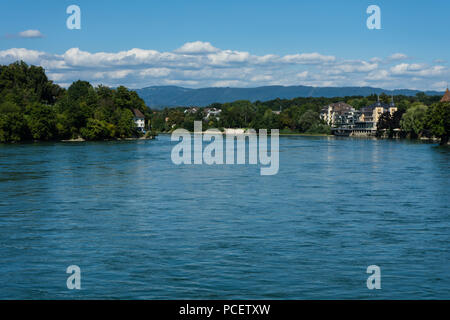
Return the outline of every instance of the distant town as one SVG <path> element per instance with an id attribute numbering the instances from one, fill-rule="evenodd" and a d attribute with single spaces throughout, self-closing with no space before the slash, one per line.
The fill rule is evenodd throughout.
<path id="1" fill-rule="evenodd" d="M 178 128 L 192 129 L 192 121 L 201 119 L 207 127 L 216 127 L 225 131 L 229 128 L 239 128 L 243 132 L 248 128 L 278 128 L 282 134 L 332 134 L 338 136 L 358 136 L 362 137 L 440 139 L 445 142 L 447 138 L 449 115 L 448 106 L 450 99 L 450 92 L 448 88 L 443 96 L 428 96 L 422 92 L 413 97 L 400 95 L 389 97 L 385 94 L 366 97 L 356 96 L 341 98 L 313 98 L 277 99 L 265 102 L 258 101 L 254 103 L 244 100 L 221 104 L 216 102 L 207 107 L 190 107 L 166 108 L 162 110 L 153 111 L 151 125 L 153 129 L 159 132 L 170 132 Z M 323 105 L 325 101 L 332 101 L 341 99 L 345 101 L 330 102 Z"/>

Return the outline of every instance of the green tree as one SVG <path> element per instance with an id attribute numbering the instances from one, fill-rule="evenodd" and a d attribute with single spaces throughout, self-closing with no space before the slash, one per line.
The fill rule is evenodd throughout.
<path id="1" fill-rule="evenodd" d="M 434 104 L 428 109 L 426 121 L 426 126 L 430 131 L 433 135 L 440 138 L 440 144 L 444 145 L 448 143 L 450 135 L 450 103 L 446 102 L 440 102 Z"/>
<path id="2" fill-rule="evenodd" d="M 127 109 L 119 109 L 117 110 L 118 116 L 118 120 L 116 124 L 116 136 L 120 138 L 124 138 L 134 136 L 138 135 L 137 134 L 137 133 L 133 119 L 133 115 L 131 111 Z"/>
<path id="3" fill-rule="evenodd" d="M 401 129 L 408 134 L 413 138 L 421 136 L 425 127 L 426 122 L 427 106 L 420 103 L 414 103 L 403 115 L 400 122 Z"/>
<path id="4" fill-rule="evenodd" d="M 311 110 L 307 110 L 300 118 L 298 122 L 298 125 L 301 132 L 306 132 L 310 131 L 315 124 L 316 126 L 318 122 L 319 124 L 319 115 L 318 113 Z"/>
<path id="5" fill-rule="evenodd" d="M 50 140 L 57 137 L 56 118 L 56 114 L 51 106 L 44 105 L 40 104 L 33 104 L 32 106 L 28 107 L 27 112 L 29 114 L 28 121 L 28 126 L 30 130 L 32 138 L 38 140 Z"/>
<path id="6" fill-rule="evenodd" d="M 87 126 L 81 129 L 81 134 L 84 139 L 89 140 L 103 140 L 113 138 L 115 134 L 114 129 L 114 125 L 108 123 L 104 121 L 95 119 L 89 118 L 87 122 Z"/>
<path id="7" fill-rule="evenodd" d="M 78 101 L 82 99 L 85 99 L 93 88 L 91 84 L 88 82 L 79 80 L 73 83 L 72 83 L 67 92 L 69 100 L 72 102 Z"/>
<path id="8" fill-rule="evenodd" d="M 35 66 L 29 66 L 22 61 L 18 61 L 7 66 L 0 66 L 0 97 L 4 97 L 9 94 L 15 103 L 21 106 L 37 102 L 48 104 L 53 104 L 55 100 L 64 90 L 50 81 L 48 79 L 43 68 Z"/>
<path id="9" fill-rule="evenodd" d="M 58 113 L 56 116 L 56 129 L 58 138 L 63 139 L 68 139 L 72 137 L 72 133 L 70 123 L 70 121 L 65 114 Z"/>
<path id="10" fill-rule="evenodd" d="M 8 113 L 0 114 L 0 142 L 17 142 L 25 140 L 29 137 L 29 130 L 26 124 L 26 122 L 22 114 L 14 112 L 15 113 Z"/>

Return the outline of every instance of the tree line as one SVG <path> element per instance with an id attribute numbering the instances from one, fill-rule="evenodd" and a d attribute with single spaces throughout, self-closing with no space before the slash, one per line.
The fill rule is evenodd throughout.
<path id="1" fill-rule="evenodd" d="M 377 135 L 381 136 L 387 133 L 387 137 L 393 137 L 397 129 L 400 137 L 407 137 L 412 139 L 425 138 L 439 138 L 441 145 L 447 144 L 450 136 L 450 102 L 435 102 L 428 105 L 419 100 L 400 108 L 392 115 L 388 112 L 383 113 L 378 121 L 377 128 Z"/>
<path id="2" fill-rule="evenodd" d="M 186 107 L 172 108 L 168 108 L 158 111 L 154 111 L 151 124 L 153 129 L 160 132 L 169 132 L 178 128 L 183 128 L 192 131 L 194 126 L 193 121 L 203 121 L 203 129 L 214 128 L 252 128 L 256 130 L 263 129 L 279 129 L 281 133 L 287 134 L 292 133 L 327 134 L 331 133 L 331 128 L 320 119 L 320 111 L 324 101 L 329 99 L 309 98 L 296 98 L 298 99 L 286 100 L 280 99 L 264 102 L 258 101 L 252 102 L 245 100 L 240 100 L 228 103 L 214 103 L 206 107 L 199 108 L 194 112 L 185 112 Z M 208 117 L 207 109 L 212 109 L 221 110 L 219 115 Z"/>

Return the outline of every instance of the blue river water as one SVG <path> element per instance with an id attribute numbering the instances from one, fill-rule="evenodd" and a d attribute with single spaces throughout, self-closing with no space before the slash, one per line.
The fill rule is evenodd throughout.
<path id="1" fill-rule="evenodd" d="M 47 143 L 0 145 L 0 299 L 335 299 L 450 299 L 450 148 L 434 144 L 399 141 L 325 137 L 280 137 L 278 175 L 260 176 L 260 165 L 173 165 L 170 155 L 175 143 L 166 135 L 159 135 L 156 140 L 111 142 Z M 368 265 L 378 265 L 381 270 L 381 290 L 369 290 L 366 285 Z M 68 290 L 66 267 L 77 264 L 81 270 L 81 290 Z"/>

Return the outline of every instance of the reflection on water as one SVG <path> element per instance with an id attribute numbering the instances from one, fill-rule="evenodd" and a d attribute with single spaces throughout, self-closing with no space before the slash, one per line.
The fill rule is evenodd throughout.
<path id="1" fill-rule="evenodd" d="M 320 137 L 280 137 L 280 172 L 274 176 L 260 176 L 259 167 L 254 165 L 209 166 L 205 165 L 174 166 L 169 158 L 173 144 L 168 136 L 160 136 L 157 140 L 95 143 L 63 143 L 0 145 L 0 288 L 0 298 L 46 299 L 51 298 L 128 298 L 147 299 L 176 298 L 277 298 L 294 299 L 325 298 L 450 298 L 449 259 L 449 206 L 450 150 L 433 145 L 400 141 Z M 74 263 L 82 269 L 82 291 L 69 291 L 66 287 L 66 268 Z M 373 264 L 380 265 L 382 274 L 382 290 L 369 291 L 366 286 L 366 267 Z"/>

